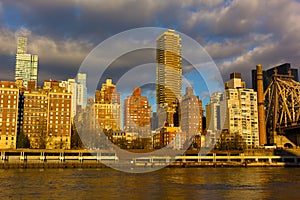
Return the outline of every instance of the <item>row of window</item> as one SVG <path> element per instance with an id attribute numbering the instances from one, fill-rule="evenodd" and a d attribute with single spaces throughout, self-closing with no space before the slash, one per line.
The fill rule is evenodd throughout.
<path id="1" fill-rule="evenodd" d="M 4 120 L 1 118 L 0 119 L 0 124 L 2 122 L 6 122 L 4 121 L 8 122 L 15 122 L 17 120 L 15 118 L 11 119 L 12 118 L 6 118 L 8 119 Z"/>
<path id="2" fill-rule="evenodd" d="M 1 137 L 0 135 L 0 140 L 5 138 L 5 140 L 9 140 L 9 137 L 8 136 L 4 137 L 3 136 Z M 14 140 L 14 137 L 11 137 L 11 140 Z"/>
<path id="3" fill-rule="evenodd" d="M 15 95 L 11 96 L 13 95 L 1 95 L 0 97 L 3 101 L 4 97 L 7 97 L 7 99 L 17 99 L 17 96 Z"/>
<path id="4" fill-rule="evenodd" d="M 11 109 L 9 108 L 11 108 L 15 109 L 16 107 L 15 103 L 14 105 L 10 106 L 12 105 L 9 105 L 5 106 L 5 108 Z M 0 108 L 3 108 L 4 106 L 2 105 L 4 104 L 0 104 Z"/>
<path id="5" fill-rule="evenodd" d="M 14 91 L 4 90 L 0 90 L 0 94 L 18 94 L 18 91 Z M 2 85 L 2 88 L 4 88 L 4 85 Z"/>

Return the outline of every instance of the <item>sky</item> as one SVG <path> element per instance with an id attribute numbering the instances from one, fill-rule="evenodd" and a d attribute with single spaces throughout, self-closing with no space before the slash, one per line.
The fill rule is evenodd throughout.
<path id="1" fill-rule="evenodd" d="M 299 68 L 300 58 L 300 2 L 295 0 L 184 0 L 116 0 L 112 1 L 102 0 L 53 0 L 49 1 L 33 0 L 20 1 L 14 0 L 1 0 L 0 5 L 0 80 L 14 80 L 14 72 L 16 48 L 16 38 L 20 36 L 28 37 L 28 52 L 39 56 L 39 84 L 48 79 L 59 80 L 65 80 L 75 76 L 84 60 L 96 46 L 113 35 L 130 29 L 144 27 L 154 27 L 169 28 L 185 34 L 199 43 L 208 53 L 216 64 L 224 81 L 228 80 L 231 72 L 240 72 L 248 87 L 251 87 L 251 71 L 259 63 L 266 69 L 288 62 L 295 68 Z M 117 60 L 111 68 L 111 72 L 116 73 L 129 66 L 155 61 L 155 54 L 150 52 L 144 53 L 132 53 L 122 59 Z M 184 68 L 184 73 L 188 73 L 188 68 Z"/>

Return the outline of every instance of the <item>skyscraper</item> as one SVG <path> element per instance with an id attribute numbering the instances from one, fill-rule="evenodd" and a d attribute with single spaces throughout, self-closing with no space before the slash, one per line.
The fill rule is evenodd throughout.
<path id="1" fill-rule="evenodd" d="M 85 108 L 87 104 L 87 87 L 86 83 L 87 75 L 84 73 L 78 73 L 76 78 L 77 86 L 77 105 L 82 106 L 80 107 Z"/>
<path id="2" fill-rule="evenodd" d="M 28 81 L 34 81 L 36 85 L 37 83 L 38 63 L 38 56 L 36 55 L 28 54 L 27 51 L 27 38 L 21 37 L 19 39 L 18 37 L 18 42 L 16 58 L 15 76 L 15 80 L 22 79 L 24 80 L 24 86 L 27 87 L 28 85 Z"/>
<path id="3" fill-rule="evenodd" d="M 179 116 L 178 111 L 178 104 L 181 99 L 182 87 L 182 71 L 181 48 L 181 39 L 179 35 L 174 32 L 174 30 L 168 30 L 159 36 L 156 41 L 156 60 L 157 64 L 156 75 L 156 98 L 158 119 L 159 127 L 161 127 L 165 121 L 172 126 L 176 124 L 173 124 L 180 120 L 173 118 Z"/>

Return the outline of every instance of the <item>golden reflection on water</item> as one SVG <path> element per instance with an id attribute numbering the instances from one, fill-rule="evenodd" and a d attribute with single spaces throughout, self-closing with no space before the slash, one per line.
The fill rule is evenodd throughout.
<path id="1" fill-rule="evenodd" d="M 142 174 L 133 174 L 116 171 L 112 169 L 18 169 L 0 170 L 0 199 L 107 199 L 300 199 L 300 170 L 296 168 L 168 168 L 153 172 Z"/>

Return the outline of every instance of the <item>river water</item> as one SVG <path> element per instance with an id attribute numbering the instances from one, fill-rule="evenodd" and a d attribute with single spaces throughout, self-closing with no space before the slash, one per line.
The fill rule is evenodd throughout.
<path id="1" fill-rule="evenodd" d="M 300 199 L 300 168 L 165 168 L 154 172 L 141 174 L 136 174 L 120 172 L 109 168 L 103 168 L 101 169 L 16 169 L 0 170 L 0 199 L 211 199 L 295 199 Z"/>

